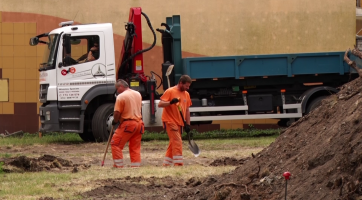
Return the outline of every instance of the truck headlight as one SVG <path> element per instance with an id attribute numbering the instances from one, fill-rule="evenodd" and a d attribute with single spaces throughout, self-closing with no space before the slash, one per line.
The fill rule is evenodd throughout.
<path id="1" fill-rule="evenodd" d="M 45 114 L 45 120 L 49 121 L 50 119 L 50 111 L 46 111 Z"/>

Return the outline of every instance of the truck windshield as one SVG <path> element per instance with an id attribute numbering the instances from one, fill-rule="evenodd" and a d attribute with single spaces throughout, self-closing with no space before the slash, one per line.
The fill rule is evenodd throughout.
<path id="1" fill-rule="evenodd" d="M 57 45 L 59 34 L 53 34 L 48 36 L 48 43 L 46 44 L 47 46 L 45 49 L 44 55 L 43 56 L 43 60 L 41 64 L 39 69 L 40 71 L 44 70 L 53 69 L 55 65 L 55 54 L 57 47 Z"/>

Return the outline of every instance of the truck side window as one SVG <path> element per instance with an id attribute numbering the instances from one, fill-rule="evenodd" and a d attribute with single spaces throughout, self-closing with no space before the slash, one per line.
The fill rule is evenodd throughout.
<path id="1" fill-rule="evenodd" d="M 65 62 L 65 66 L 75 65 L 88 62 L 94 61 L 99 59 L 100 51 L 99 36 L 78 36 L 74 37 L 71 37 L 71 55 L 63 53 L 63 59 Z"/>

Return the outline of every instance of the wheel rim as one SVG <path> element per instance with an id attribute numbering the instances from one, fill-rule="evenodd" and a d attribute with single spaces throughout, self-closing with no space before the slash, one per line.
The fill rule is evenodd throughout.
<path id="1" fill-rule="evenodd" d="M 107 132 L 110 133 L 111 133 L 112 126 L 112 122 L 114 117 L 113 118 L 113 114 L 110 114 L 107 118 L 106 122 Z"/>

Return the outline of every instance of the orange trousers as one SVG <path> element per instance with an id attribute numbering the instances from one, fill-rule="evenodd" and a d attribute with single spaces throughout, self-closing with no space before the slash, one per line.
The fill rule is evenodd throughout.
<path id="1" fill-rule="evenodd" d="M 122 151 L 126 143 L 129 141 L 129 150 L 131 163 L 131 167 L 140 167 L 141 161 L 141 154 L 140 156 L 142 135 L 144 132 L 144 124 L 142 120 L 138 121 L 132 120 L 128 120 L 123 122 L 122 122 L 115 132 L 112 138 L 111 143 L 112 154 L 114 163 L 114 167 L 119 168 L 123 168 L 124 165 L 123 160 L 123 155 Z"/>
<path id="2" fill-rule="evenodd" d="M 171 166 L 172 164 L 175 166 L 183 166 L 182 145 L 182 137 L 181 139 L 182 131 L 182 127 L 177 125 L 178 124 L 168 122 L 164 122 L 164 129 L 166 129 L 169 139 L 169 144 L 166 152 L 165 157 L 163 164 L 163 166 Z"/>

